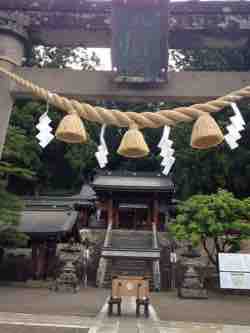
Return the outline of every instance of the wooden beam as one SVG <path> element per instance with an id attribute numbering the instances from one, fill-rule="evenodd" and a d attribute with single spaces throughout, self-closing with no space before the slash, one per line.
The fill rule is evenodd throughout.
<path id="1" fill-rule="evenodd" d="M 82 101 L 113 100 L 135 102 L 170 101 L 193 102 L 200 102 L 219 97 L 250 84 L 250 72 L 169 72 L 169 82 L 160 86 L 148 87 L 129 86 L 114 83 L 113 80 L 115 73 L 111 72 L 97 71 L 77 71 L 66 69 L 47 69 L 25 68 L 19 68 L 15 71 L 20 76 L 33 82 L 47 89 L 52 92 L 71 98 L 75 98 Z M 30 92 L 14 83 L 11 87 L 11 93 L 16 99 L 23 98 L 27 99 L 32 98 Z"/>

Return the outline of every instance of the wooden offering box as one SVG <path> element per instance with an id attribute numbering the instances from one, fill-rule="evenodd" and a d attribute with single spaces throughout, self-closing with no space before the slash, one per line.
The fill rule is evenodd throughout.
<path id="1" fill-rule="evenodd" d="M 109 315 L 111 315 L 113 310 L 113 304 L 117 304 L 118 310 L 118 315 L 122 314 L 121 313 L 121 305 L 122 297 L 129 296 L 136 297 L 136 315 L 139 316 L 140 312 L 140 305 L 144 305 L 144 312 L 146 317 L 148 317 L 149 292 L 149 281 L 143 277 L 133 276 L 119 276 L 112 279 L 112 292 L 111 297 L 109 301 Z"/>

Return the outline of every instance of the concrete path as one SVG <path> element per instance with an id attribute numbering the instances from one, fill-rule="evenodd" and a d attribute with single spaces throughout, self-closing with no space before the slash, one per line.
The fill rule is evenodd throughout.
<path id="1" fill-rule="evenodd" d="M 190 322 L 186 322 L 160 321 L 152 304 L 149 309 L 150 315 L 148 319 L 141 316 L 138 320 L 135 316 L 135 299 L 131 298 L 124 298 L 122 305 L 122 315 L 120 318 L 114 315 L 110 319 L 107 315 L 107 301 L 95 318 L 87 317 L 59 315 L 61 316 L 51 315 L 31 314 L 0 312 L 0 333 L 41 333 L 46 331 L 46 333 L 96 333 L 250 333 L 250 326 L 230 325 Z"/>

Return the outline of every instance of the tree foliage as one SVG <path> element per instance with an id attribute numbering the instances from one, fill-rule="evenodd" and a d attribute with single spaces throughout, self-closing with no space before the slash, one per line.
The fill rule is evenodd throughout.
<path id="1" fill-rule="evenodd" d="M 20 219 L 20 215 L 23 208 L 23 204 L 21 200 L 15 195 L 8 193 L 4 188 L 4 186 L 0 183 L 0 247 L 13 246 L 20 246 L 24 245 L 27 241 L 27 237 L 18 231 L 17 227 Z"/>
<path id="2" fill-rule="evenodd" d="M 83 182 L 82 173 L 87 170 L 92 169 L 96 166 L 94 158 L 94 151 L 96 147 L 96 143 L 91 139 L 86 145 L 67 145 L 59 141 L 55 140 L 45 149 L 41 149 L 36 138 L 38 132 L 35 126 L 38 122 L 39 118 L 46 110 L 46 105 L 42 102 L 29 102 L 17 101 L 11 116 L 10 123 L 3 155 L 3 161 L 0 165 L 0 172 L 4 173 L 8 179 L 8 189 L 21 194 L 33 194 L 35 191 L 55 189 L 74 190 Z M 59 68 L 73 67 L 82 70 L 93 70 L 100 61 L 93 52 L 91 56 L 84 48 L 58 48 L 44 47 L 40 46 L 33 49 L 32 54 L 28 61 L 27 65 L 40 67 Z M 49 115 L 52 120 L 52 127 L 56 128 L 63 115 L 54 108 L 50 107 Z M 92 134 L 97 130 L 97 126 L 87 125 L 87 130 Z"/>
<path id="3" fill-rule="evenodd" d="M 33 193 L 34 188 L 46 191 L 53 189 L 61 189 L 67 191 L 76 191 L 82 183 L 84 176 L 98 168 L 94 154 L 99 143 L 100 126 L 96 124 L 85 122 L 90 141 L 85 145 L 70 145 L 54 140 L 44 151 L 40 148 L 35 137 L 37 133 L 35 126 L 39 117 L 45 110 L 45 103 L 18 101 L 12 114 L 7 143 L 5 149 L 4 160 L 7 164 L 2 166 L 6 172 L 11 163 L 18 169 L 15 174 L 9 177 L 9 188 L 20 193 L 24 190 Z M 250 189 L 248 185 L 250 181 L 250 153 L 248 148 L 250 143 L 250 133 L 248 105 L 245 103 L 240 105 L 243 114 L 247 123 L 246 129 L 242 134 L 239 148 L 233 152 L 224 144 L 206 151 L 198 151 L 190 148 L 190 140 L 192 125 L 186 124 L 179 124 L 171 133 L 171 137 L 174 141 L 176 161 L 171 174 L 178 190 L 176 194 L 179 199 L 185 199 L 194 194 L 207 194 L 215 192 L 219 188 L 225 188 L 240 197 L 250 196 Z M 182 50 L 174 51 L 172 55 L 177 69 L 190 70 L 249 70 L 249 50 L 199 50 Z M 105 137 L 109 148 L 109 160 L 108 169 L 113 170 L 152 171 L 157 172 L 161 171 L 159 151 L 157 145 L 163 129 L 147 129 L 143 131 L 151 152 L 146 158 L 135 160 L 121 157 L 116 152 L 125 130 L 108 126 Z M 89 56 L 85 49 L 37 47 L 34 51 L 29 64 L 41 67 L 59 68 L 72 67 L 84 70 L 93 70 L 98 62 L 95 54 Z M 143 103 L 125 103 L 109 101 L 96 101 L 96 105 L 105 106 L 109 108 L 118 108 L 125 111 L 155 111 L 158 105 Z M 229 123 L 230 109 L 215 116 L 223 131 Z M 49 114 L 53 121 L 52 125 L 55 130 L 63 114 L 51 107 Z M 161 102 L 161 109 L 171 108 L 182 104 L 176 100 L 176 104 Z M 28 186 L 24 186 L 27 182 L 23 175 L 32 176 L 35 181 Z M 16 157 L 10 157 L 11 149 L 15 151 Z M 19 168 L 23 169 L 24 173 L 20 172 Z M 18 172 L 22 179 L 18 177 Z"/>
<path id="4" fill-rule="evenodd" d="M 249 208 L 250 203 L 250 199 L 241 200 L 234 197 L 232 193 L 220 189 L 217 193 L 209 195 L 195 195 L 178 205 L 176 218 L 170 226 L 170 230 L 173 236 L 180 240 L 190 240 L 195 245 L 202 244 L 207 254 L 209 259 L 213 264 L 217 265 L 217 256 L 219 252 L 230 252 L 239 250 L 241 240 L 250 238 L 250 212 Z"/>
<path id="5" fill-rule="evenodd" d="M 7 179 L 13 178 L 19 178 L 31 181 L 35 181 L 35 173 L 34 169 L 31 164 L 35 162 L 35 153 L 33 145 L 34 140 L 28 140 L 24 130 L 18 127 L 10 126 L 8 130 L 6 141 L 2 155 L 2 159 L 3 159 L 0 163 L 0 174 Z"/>
<path id="6" fill-rule="evenodd" d="M 250 181 L 250 174 L 249 170 L 250 160 L 250 153 L 249 149 L 250 143 L 250 111 L 249 104 L 244 101 L 238 104 L 247 124 L 245 130 L 241 132 L 242 136 L 239 142 L 240 147 L 232 152 L 225 142 L 218 147 L 210 149 L 205 151 L 195 150 L 190 147 L 191 126 L 185 124 L 178 126 L 175 130 L 176 163 L 173 175 L 177 188 L 178 197 L 184 199 L 194 194 L 207 194 L 216 192 L 218 188 L 225 188 L 239 197 L 245 197 L 250 196 L 250 190 L 248 185 Z M 179 70 L 206 71 L 248 71 L 250 68 L 250 53 L 249 49 L 234 50 L 230 49 L 191 49 L 186 50 L 173 50 L 171 55 L 175 63 L 175 67 Z M 225 134 L 227 133 L 226 127 L 230 122 L 229 117 L 233 115 L 232 110 L 228 108 L 215 115 L 217 121 Z"/>

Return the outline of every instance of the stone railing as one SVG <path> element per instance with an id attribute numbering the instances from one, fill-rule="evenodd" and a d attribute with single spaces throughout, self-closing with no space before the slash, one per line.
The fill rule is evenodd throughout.
<path id="1" fill-rule="evenodd" d="M 96 280 L 96 284 L 98 287 L 102 287 L 104 282 L 105 276 L 107 269 L 108 259 L 102 256 L 101 255 L 97 272 Z M 106 249 L 105 248 L 109 247 L 111 239 L 112 231 L 112 225 L 111 222 L 108 226 L 105 237 L 104 244 L 103 248 Z"/>
<path id="2" fill-rule="evenodd" d="M 153 261 L 153 277 L 154 289 L 158 291 L 161 289 L 161 279 L 160 264 L 160 260 L 158 259 Z M 155 223 L 152 224 L 153 242 L 153 248 L 159 250 L 158 238 L 157 227 Z"/>
<path id="3" fill-rule="evenodd" d="M 104 244 L 104 248 L 109 246 L 110 244 L 112 232 L 112 224 L 110 223 L 109 222 L 108 227 L 106 233 Z"/>
<path id="4" fill-rule="evenodd" d="M 158 249 L 159 248 L 158 243 L 157 227 L 155 223 L 152 224 L 153 241 L 153 247 L 154 249 Z"/>
<path id="5" fill-rule="evenodd" d="M 161 277 L 160 266 L 160 262 L 159 260 L 155 260 L 154 262 L 153 260 L 153 278 L 154 288 L 156 291 L 160 291 L 161 287 Z"/>

